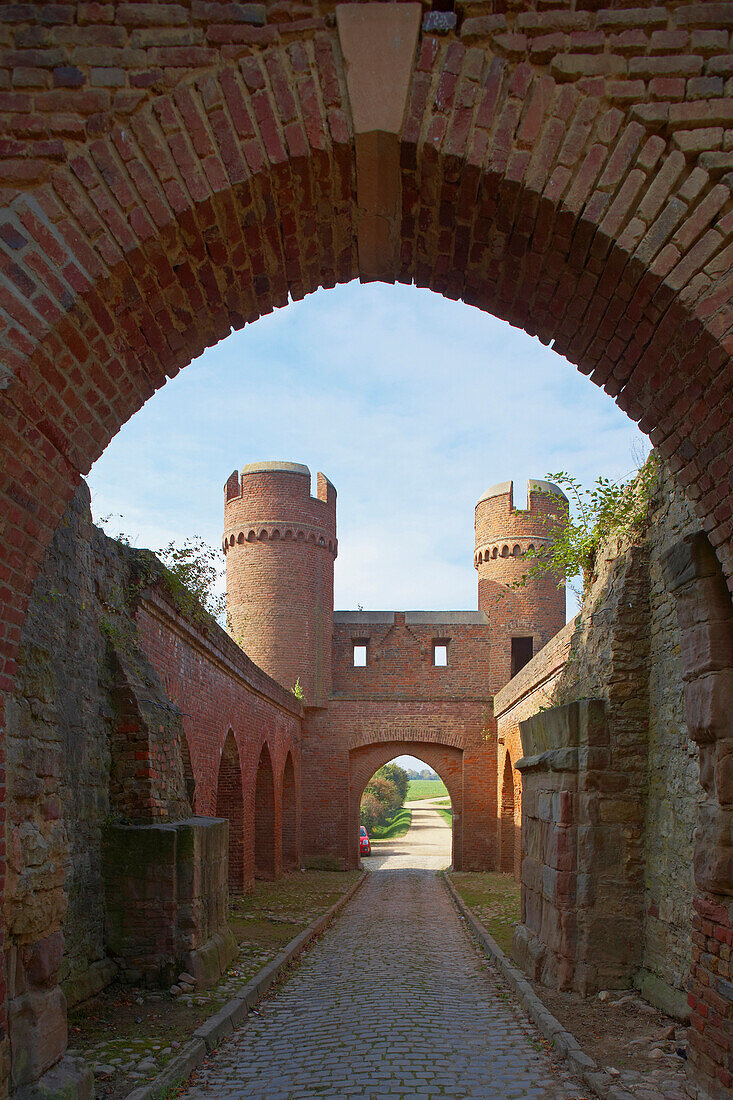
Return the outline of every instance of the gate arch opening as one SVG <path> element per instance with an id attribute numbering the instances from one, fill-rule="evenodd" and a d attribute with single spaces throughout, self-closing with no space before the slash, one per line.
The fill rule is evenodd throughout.
<path id="1" fill-rule="evenodd" d="M 276 874 L 275 797 L 274 776 L 270 752 L 266 742 L 262 747 L 258 764 L 256 779 L 254 811 L 255 863 L 255 877 L 259 879 L 272 880 Z"/>
<path id="2" fill-rule="evenodd" d="M 216 802 L 216 816 L 226 818 L 229 824 L 228 854 L 229 852 L 228 875 L 230 895 L 241 895 L 244 890 L 244 811 L 242 781 L 242 775 L 237 744 L 233 731 L 229 730 L 222 749 L 217 785 Z"/>
<path id="3" fill-rule="evenodd" d="M 422 770 L 429 770 L 432 779 L 419 781 L 417 789 L 411 790 L 412 783 L 406 788 L 404 803 L 382 822 L 379 803 L 388 792 L 383 789 L 379 792 L 380 782 L 375 783 L 375 789 L 369 786 L 382 775 L 381 767 L 369 778 L 360 802 L 363 818 L 377 817 L 378 823 L 368 830 L 372 844 L 371 856 L 386 858 L 386 868 L 391 870 L 392 866 L 441 869 L 452 865 L 452 841 L 453 827 L 450 794 L 440 775 L 424 761 L 413 758 Z M 405 808 L 409 813 L 409 825 L 405 828 L 403 812 Z M 403 768 L 399 760 L 389 760 L 387 764 L 394 763 Z M 441 801 L 441 806 L 432 805 L 433 798 Z M 363 822 L 369 829 L 369 820 Z"/>
<path id="4" fill-rule="evenodd" d="M 463 750 L 449 745 L 431 744 L 416 742 L 382 742 L 350 750 L 349 758 L 349 843 L 350 865 L 358 866 L 358 852 L 361 797 L 368 782 L 380 767 L 400 756 L 412 756 L 424 762 L 442 779 L 451 800 L 452 816 L 451 865 L 457 870 L 463 866 L 463 830 L 462 817 L 463 795 Z"/>

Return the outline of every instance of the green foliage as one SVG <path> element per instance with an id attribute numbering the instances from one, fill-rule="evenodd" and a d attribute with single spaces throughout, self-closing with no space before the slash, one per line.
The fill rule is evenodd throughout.
<path id="1" fill-rule="evenodd" d="M 377 771 L 366 786 L 362 798 L 360 810 L 360 820 L 370 833 L 377 827 L 383 827 L 389 823 L 403 806 L 409 784 L 409 779 L 405 771 L 393 762 L 384 766 Z"/>
<path id="2" fill-rule="evenodd" d="M 401 806 L 406 799 L 409 786 L 409 778 L 407 772 L 399 765 L 395 762 L 390 762 L 382 767 L 376 774 L 384 777 L 393 782 L 401 799 L 400 804 Z"/>
<path id="3" fill-rule="evenodd" d="M 565 524 L 558 513 L 547 517 L 549 544 L 527 553 L 525 557 L 534 563 L 516 587 L 523 586 L 528 578 L 549 572 L 558 577 L 559 586 L 566 577 L 582 576 L 584 592 L 592 578 L 597 553 L 602 543 L 610 537 L 634 537 L 640 534 L 647 520 L 650 504 L 658 479 L 658 459 L 653 451 L 635 476 L 618 482 L 600 476 L 591 489 L 584 489 L 578 481 L 563 471 L 548 475 L 549 479 L 564 489 L 571 503 L 571 515 Z M 546 494 L 553 500 L 555 494 Z"/>
<path id="4" fill-rule="evenodd" d="M 226 595 L 215 590 L 221 571 L 221 551 L 210 546 L 198 535 L 185 540 L 182 546 L 172 542 L 156 552 L 166 567 L 170 585 L 183 611 L 195 618 L 202 609 L 219 621 L 224 616 L 226 608 Z"/>
<path id="5" fill-rule="evenodd" d="M 295 684 L 291 690 L 296 699 L 302 702 L 304 699 L 304 694 L 302 686 L 300 682 L 300 677 L 297 677 Z"/>

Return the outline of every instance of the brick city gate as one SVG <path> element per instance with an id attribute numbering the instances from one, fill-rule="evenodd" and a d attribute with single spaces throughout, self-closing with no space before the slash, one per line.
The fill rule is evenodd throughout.
<path id="1" fill-rule="evenodd" d="M 693 500 L 731 587 L 731 253 L 731 5 L 723 3 L 599 8 L 597 4 L 487 4 L 465 0 L 432 12 L 430 3 L 196 3 L 13 4 L 3 7 L 0 188 L 2 472 L 0 569 L 2 692 L 12 690 L 21 623 L 44 550 L 77 483 L 119 428 L 163 382 L 217 340 L 291 298 L 354 278 L 414 282 L 502 317 L 553 346 L 606 390 L 654 441 Z M 710 758 L 703 771 L 707 800 L 700 845 L 725 851 L 731 822 L 725 769 L 711 767 L 730 740 L 727 678 L 699 675 L 695 689 L 705 703 L 691 729 Z M 733 890 L 733 874 L 701 858 L 696 866 L 701 903 L 721 926 Z M 726 1089 L 732 1080 L 721 1047 L 693 1052 L 697 1071 Z M 690 982 L 697 993 L 710 982 L 700 962 Z M 731 666 L 725 645 L 712 667 Z M 722 1025 L 730 1035 L 730 1003 Z"/>

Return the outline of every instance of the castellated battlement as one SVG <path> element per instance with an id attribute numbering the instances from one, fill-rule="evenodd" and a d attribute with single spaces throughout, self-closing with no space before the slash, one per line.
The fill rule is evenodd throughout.
<path id="1" fill-rule="evenodd" d="M 334 559 L 337 554 L 336 523 L 336 489 L 322 472 L 317 474 L 317 495 L 311 496 L 311 476 L 309 468 L 303 464 L 280 461 L 267 461 L 247 465 L 230 475 L 225 484 L 225 529 L 223 543 L 224 554 L 228 554 L 232 547 L 249 543 L 283 540 L 295 543 L 302 547 L 309 546 L 326 550 Z"/>
<path id="2" fill-rule="evenodd" d="M 557 529 L 567 521 L 569 503 L 562 490 L 551 482 L 530 479 L 527 483 L 527 507 L 515 508 L 512 481 L 499 483 L 486 491 L 476 504 L 474 565 L 478 572 L 478 606 L 488 614 L 495 625 L 502 620 L 507 631 L 515 638 L 532 638 L 532 651 L 536 651 L 561 629 L 565 622 L 565 590 L 563 578 L 552 573 L 531 573 L 532 559 L 525 556 L 549 544 Z"/>
<path id="3" fill-rule="evenodd" d="M 538 550 L 551 539 L 554 529 L 568 518 L 568 501 L 562 490 L 552 482 L 530 479 L 527 483 L 527 507 L 522 509 L 514 507 L 513 481 L 506 481 L 493 486 L 484 493 L 476 505 L 474 566 L 478 569 L 484 563 L 510 558 L 521 560 L 528 551 Z"/>

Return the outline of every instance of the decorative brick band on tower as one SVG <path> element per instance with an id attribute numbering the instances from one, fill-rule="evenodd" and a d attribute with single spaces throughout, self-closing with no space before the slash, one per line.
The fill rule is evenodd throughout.
<path id="1" fill-rule="evenodd" d="M 552 483 L 531 479 L 527 483 L 527 509 L 514 508 L 512 481 L 500 483 L 487 490 L 477 503 L 475 515 L 475 544 L 474 565 L 478 572 L 478 608 L 489 615 L 494 624 L 503 623 L 511 635 L 532 637 L 535 653 L 565 625 L 566 608 L 564 583 L 558 584 L 560 577 L 547 573 L 528 578 L 522 587 L 514 588 L 532 567 L 532 560 L 525 557 L 528 550 L 539 550 L 550 542 L 554 530 L 568 520 L 568 501 L 561 489 Z"/>
<path id="2" fill-rule="evenodd" d="M 321 472 L 317 475 L 317 497 L 310 496 L 311 475 L 307 465 L 275 461 L 250 464 L 230 476 L 225 485 L 225 528 L 223 545 L 227 564 L 227 608 L 232 634 L 252 660 L 286 688 L 292 688 L 299 678 L 306 706 L 324 706 L 330 689 L 333 612 L 333 568 L 337 550 L 336 527 L 336 489 Z"/>

